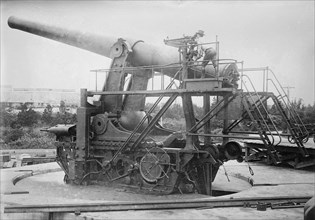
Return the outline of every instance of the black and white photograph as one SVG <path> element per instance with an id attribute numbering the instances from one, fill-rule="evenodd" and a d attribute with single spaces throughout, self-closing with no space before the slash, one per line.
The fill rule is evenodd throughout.
<path id="1" fill-rule="evenodd" d="M 243 1 L 231 0 L 224 1 L 214 0 L 205 1 L 181 0 L 167 1 L 101 0 L 0 0 L 1 75 L 0 89 L 0 220 L 90 220 L 119 219 L 214 219 L 263 220 L 284 219 L 315 220 L 315 4 L 314 0 Z"/>

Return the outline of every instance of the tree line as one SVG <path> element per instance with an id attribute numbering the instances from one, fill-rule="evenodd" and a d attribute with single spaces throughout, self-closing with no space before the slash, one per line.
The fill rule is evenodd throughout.
<path id="1" fill-rule="evenodd" d="M 13 108 L 6 109 L 3 107 L 1 107 L 0 114 L 0 118 L 1 126 L 6 127 L 10 127 L 14 129 L 22 127 L 30 127 L 34 126 L 38 127 L 43 126 L 53 126 L 57 124 L 63 124 L 76 123 L 76 114 L 73 114 L 66 111 L 66 105 L 64 101 L 60 102 L 59 110 L 57 113 L 53 113 L 53 108 L 49 103 L 47 105 L 42 113 L 35 111 L 30 103 L 23 103 L 17 107 L 15 112 Z"/>

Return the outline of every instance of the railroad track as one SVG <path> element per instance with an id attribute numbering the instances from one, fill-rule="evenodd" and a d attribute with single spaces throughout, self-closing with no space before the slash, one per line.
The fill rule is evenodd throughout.
<path id="1" fill-rule="evenodd" d="M 164 201 L 142 202 L 114 202 L 92 203 L 57 204 L 33 205 L 12 205 L 4 208 L 4 213 L 49 213 L 50 217 L 55 213 L 71 213 L 80 214 L 84 212 L 106 212 L 117 211 L 140 210 L 155 210 L 178 209 L 189 209 L 193 208 L 198 209 L 211 208 L 234 207 L 247 207 L 256 208 L 261 207 L 265 208 L 269 207 L 273 209 L 286 208 L 302 208 L 306 202 L 312 198 L 309 196 L 303 196 L 295 197 L 283 196 L 281 197 L 260 197 L 238 198 L 217 198 L 211 199 L 189 200 L 170 200 Z"/>

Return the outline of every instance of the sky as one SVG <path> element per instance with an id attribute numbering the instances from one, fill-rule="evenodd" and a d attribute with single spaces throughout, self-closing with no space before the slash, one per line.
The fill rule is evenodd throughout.
<path id="1" fill-rule="evenodd" d="M 11 85 L 16 88 L 45 88 L 68 89 L 94 88 L 94 74 L 89 70 L 96 69 L 109 68 L 111 59 L 96 54 L 8 27 L 7 20 L 11 15 L 78 30 L 118 37 L 128 37 L 163 46 L 163 41 L 166 37 L 177 38 L 186 35 L 192 35 L 198 30 L 204 30 L 206 34 L 203 41 L 213 42 L 217 36 L 220 43 L 219 58 L 234 59 L 244 62 L 244 68 L 267 67 L 272 69 L 283 86 L 295 87 L 290 90 L 290 99 L 302 99 L 304 104 L 313 104 L 315 99 L 314 52 L 314 1 L 146 1 L 61 1 L 1 1 L 1 85 Z M 248 72 L 258 90 L 262 89 L 262 72 Z M 98 83 L 102 83 L 101 75 Z"/>

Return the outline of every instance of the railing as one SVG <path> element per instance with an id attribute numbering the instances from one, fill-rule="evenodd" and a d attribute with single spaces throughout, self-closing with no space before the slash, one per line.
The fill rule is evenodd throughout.
<path id="1" fill-rule="evenodd" d="M 165 83 L 164 84 L 165 80 L 164 80 L 166 75 L 164 71 L 172 69 L 175 75 L 178 70 L 182 68 L 180 63 L 171 63 L 173 64 L 161 65 L 144 66 L 134 67 L 124 67 L 123 69 L 126 74 L 128 74 L 132 75 L 137 73 L 140 71 L 148 70 L 146 71 L 151 72 L 151 76 L 149 78 L 153 79 L 152 80 L 152 86 L 151 90 L 154 90 L 154 85 L 157 85 L 154 80 L 158 75 L 161 76 L 161 91 L 162 89 L 163 91 Z M 90 72 L 94 72 L 96 74 L 95 85 L 95 91 L 98 91 L 97 84 L 98 84 L 97 80 L 98 80 L 97 76 L 99 73 L 104 74 L 105 74 L 105 82 L 102 84 L 106 83 L 107 77 L 109 72 L 114 70 L 112 69 L 95 69 L 90 71 Z M 125 80 L 125 85 L 130 78 L 130 77 L 126 77 Z M 172 78 L 169 80 L 173 80 L 174 76 L 169 78 Z M 178 87 L 175 82 L 174 86 Z M 178 79 L 178 74 L 175 78 L 177 77 Z"/>
<path id="2" fill-rule="evenodd" d="M 283 105 L 285 105 L 287 112 L 288 110 L 288 115 L 289 119 L 293 121 L 293 123 L 294 129 L 298 129 L 300 134 L 303 140 L 303 137 L 308 137 L 309 134 L 307 129 L 304 124 L 299 115 L 296 111 L 294 107 L 290 101 L 288 96 L 274 73 L 271 69 L 268 70 L 271 72 L 273 77 L 274 77 L 275 81 L 268 77 L 267 80 L 269 83 L 269 80 L 276 90 L 278 94 L 277 93 L 277 98 L 281 100 Z"/>
<path id="3" fill-rule="evenodd" d="M 175 78 L 174 74 L 180 69 L 183 68 L 182 63 L 171 63 L 173 64 L 163 65 L 142 66 L 136 67 L 123 67 L 124 72 L 129 75 L 137 74 L 140 70 L 141 71 L 147 70 L 150 75 L 148 78 L 151 78 L 150 87 L 146 90 L 148 91 L 157 89 L 158 84 L 160 84 L 159 89 L 164 91 L 166 82 L 166 76 L 169 81 L 176 80 L 179 81 L 174 81 L 173 85 L 177 90 L 179 86 L 178 84 L 182 83 L 182 78 L 179 73 Z M 236 60 L 232 59 L 220 59 L 216 60 L 217 64 L 217 68 L 213 68 L 211 72 L 206 72 L 206 78 L 211 78 L 215 79 L 220 83 L 220 71 L 224 72 L 224 67 L 230 64 L 237 64 L 241 63 Z M 202 67 L 203 69 L 202 63 L 205 60 L 199 61 L 192 61 L 188 62 L 187 67 L 192 75 L 190 75 L 190 79 L 198 79 L 202 78 Z M 91 72 L 95 73 L 95 91 L 100 91 L 98 84 L 98 78 L 99 74 L 105 74 L 105 80 L 104 85 L 106 83 L 107 77 L 109 72 L 116 69 L 95 69 L 90 71 Z M 126 85 L 131 76 L 125 78 L 125 85 Z M 207 66 L 212 66 L 212 64 L 208 64 Z M 175 73 L 170 75 L 170 72 Z"/>
<path id="4" fill-rule="evenodd" d="M 243 86 L 247 93 L 245 94 L 249 96 L 252 105 L 253 104 L 254 105 L 254 109 L 258 114 L 258 118 L 254 118 L 257 120 L 261 120 L 261 121 L 266 129 L 268 130 L 268 133 L 269 134 L 264 137 L 269 140 L 269 139 L 268 135 L 269 135 L 270 135 L 272 139 L 271 144 L 274 145 L 275 141 L 274 134 L 271 130 L 268 124 L 264 118 L 264 115 L 266 115 L 269 120 L 271 124 L 271 126 L 276 133 L 279 138 L 277 145 L 281 143 L 281 138 L 280 134 L 273 121 L 268 111 L 265 106 L 265 103 L 263 103 L 260 96 L 256 90 L 251 80 L 247 75 L 243 75 L 243 77 L 247 78 L 252 88 L 253 92 L 250 92 L 250 91 L 245 82 L 244 79 L 241 82 Z M 261 113 L 261 108 L 264 111 L 262 112 Z M 254 98 L 255 95 L 255 100 Z M 254 93 L 254 97 L 253 95 Z"/>

